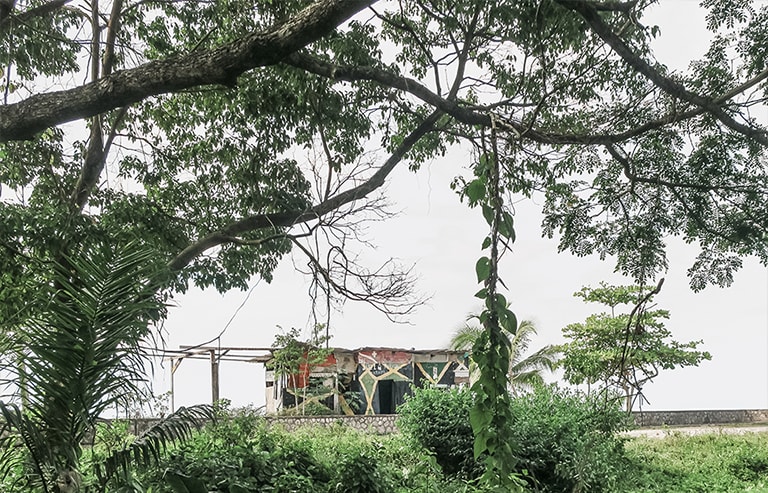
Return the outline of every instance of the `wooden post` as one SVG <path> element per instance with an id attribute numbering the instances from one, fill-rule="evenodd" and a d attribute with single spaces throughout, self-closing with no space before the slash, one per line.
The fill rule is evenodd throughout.
<path id="1" fill-rule="evenodd" d="M 176 368 L 176 360 L 172 358 L 171 362 L 170 381 L 170 412 L 172 415 L 175 411 L 175 393 L 174 376 Z"/>
<path id="2" fill-rule="evenodd" d="M 217 360 L 216 354 L 216 350 L 212 349 L 210 351 L 211 367 L 212 389 L 212 404 L 216 404 L 219 400 L 219 364 Z"/>
<path id="3" fill-rule="evenodd" d="M 175 410 L 175 373 L 182 362 L 184 358 L 180 356 L 180 358 L 171 360 L 171 407 L 170 412 L 174 414 Z"/>

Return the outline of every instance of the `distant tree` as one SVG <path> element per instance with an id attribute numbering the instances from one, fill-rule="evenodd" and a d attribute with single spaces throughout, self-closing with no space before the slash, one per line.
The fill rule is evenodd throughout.
<path id="1" fill-rule="evenodd" d="M 300 329 L 292 328 L 276 335 L 272 347 L 272 359 L 267 363 L 267 367 L 274 372 L 275 377 L 284 380 L 290 388 L 295 400 L 294 406 L 301 414 L 305 414 L 308 394 L 311 390 L 310 380 L 313 368 L 325 361 L 332 352 L 331 348 L 324 347 L 329 337 L 320 334 L 325 326 L 316 325 L 308 339 L 302 341 Z"/>
<path id="2" fill-rule="evenodd" d="M 590 386 L 601 381 L 606 388 L 618 388 L 626 398 L 626 410 L 630 411 L 636 396 L 641 392 L 644 385 L 658 375 L 660 370 L 697 365 L 702 361 L 711 359 L 709 352 L 696 350 L 702 340 L 683 343 L 671 339 L 672 334 L 663 324 L 670 317 L 667 310 L 656 309 L 646 310 L 644 305 L 652 299 L 653 287 L 645 286 L 612 286 L 602 283 L 598 288 L 585 287 L 573 295 L 581 298 L 586 302 L 598 302 L 611 308 L 610 313 L 600 313 L 589 316 L 585 322 L 570 324 L 563 329 L 563 335 L 571 341 L 558 347 L 564 354 L 558 365 L 564 369 L 564 379 L 573 384 L 586 384 Z M 621 305 L 636 307 L 631 313 L 616 313 L 616 308 Z"/>
<path id="3" fill-rule="evenodd" d="M 544 383 L 542 375 L 544 371 L 551 371 L 556 367 L 559 351 L 557 347 L 552 345 L 547 345 L 530 354 L 526 354 L 532 338 L 538 333 L 533 321 L 524 320 L 520 322 L 516 333 L 510 336 L 510 362 L 508 372 L 509 383 L 512 393 L 517 394 L 520 390 L 525 390 Z M 451 348 L 457 350 L 471 350 L 475 343 L 482 333 L 483 327 L 468 322 L 455 332 L 450 343 Z M 476 365 L 472 363 L 472 372 L 477 371 Z M 477 317 L 473 316 L 469 320 Z"/>

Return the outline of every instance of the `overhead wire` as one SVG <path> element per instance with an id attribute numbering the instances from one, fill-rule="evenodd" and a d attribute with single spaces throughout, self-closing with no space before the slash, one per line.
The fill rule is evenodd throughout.
<path id="1" fill-rule="evenodd" d="M 234 312 L 218 335 L 213 338 L 189 347 L 184 348 L 183 352 L 186 353 L 205 346 L 215 342 L 217 343 L 218 352 L 220 353 L 221 345 L 221 339 L 239 313 L 248 301 L 254 290 L 260 283 L 261 279 L 258 279 L 251 287 L 243 300 Z M 166 353 L 174 353 L 177 351 L 169 350 L 162 348 L 153 347 L 145 349 Z"/>

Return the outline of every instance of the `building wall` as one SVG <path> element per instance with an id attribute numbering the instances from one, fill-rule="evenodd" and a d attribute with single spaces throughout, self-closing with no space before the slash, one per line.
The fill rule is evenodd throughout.
<path id="1" fill-rule="evenodd" d="M 353 350 L 336 348 L 323 363 L 312 368 L 303 365 L 297 374 L 287 378 L 275 378 L 273 372 L 267 372 L 266 393 L 266 407 L 268 413 L 275 413 L 284 408 L 292 407 L 305 398 L 302 392 L 295 394 L 294 389 L 303 390 L 309 381 L 323 377 L 323 384 L 330 389 L 327 395 L 313 396 L 311 400 L 321 401 L 330 408 L 346 415 L 370 415 L 395 413 L 397 408 L 411 393 L 411 386 L 422 387 L 430 385 L 446 387 L 467 383 L 469 373 L 465 354 L 437 349 L 432 352 L 403 350 L 388 348 L 368 348 Z"/>
<path id="2" fill-rule="evenodd" d="M 356 353 L 357 366 L 351 390 L 359 392 L 360 402 L 355 414 L 371 415 L 395 413 L 398 406 L 402 404 L 411 392 L 411 385 L 420 388 L 430 385 L 449 387 L 457 385 L 456 374 L 457 370 L 466 370 L 465 362 L 460 362 L 457 355 L 437 352 L 433 354 L 411 353 L 403 351 L 377 350 L 367 350 Z"/>

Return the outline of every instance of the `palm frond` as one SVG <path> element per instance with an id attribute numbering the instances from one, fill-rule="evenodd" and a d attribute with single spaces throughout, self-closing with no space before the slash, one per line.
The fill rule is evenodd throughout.
<path id="1" fill-rule="evenodd" d="M 510 337 L 510 358 L 509 377 L 513 390 L 517 387 L 528 388 L 543 382 L 542 371 L 553 371 L 556 366 L 559 349 L 555 346 L 548 345 L 529 355 L 525 355 L 532 339 L 538 333 L 535 324 L 529 320 L 523 320 L 518 325 L 517 332 Z M 471 350 L 475 342 L 482 334 L 483 328 L 477 325 L 467 323 L 455 331 L 450 343 L 451 350 Z M 471 320 L 478 317 L 473 315 L 467 318 Z"/>
<path id="2" fill-rule="evenodd" d="M 560 353 L 557 346 L 547 345 L 533 353 L 520 360 L 510 367 L 510 373 L 515 374 L 531 371 L 541 371 L 543 370 L 554 371 L 557 365 L 558 356 Z"/>
<path id="3" fill-rule="evenodd" d="M 100 484 L 105 485 L 113 478 L 121 474 L 125 477 L 132 465 L 150 466 L 158 463 L 162 454 L 168 446 L 182 442 L 190 438 L 194 430 L 198 430 L 215 419 L 215 408 L 210 405 L 198 405 L 189 407 L 183 407 L 154 425 L 124 449 L 115 451 L 100 464 L 94 465 Z"/>
<path id="4" fill-rule="evenodd" d="M 510 380 L 512 391 L 516 394 L 518 390 L 526 390 L 545 383 L 540 371 L 534 371 L 536 370 L 513 374 Z"/>
<path id="5" fill-rule="evenodd" d="M 55 451 L 55 457 L 39 456 L 39 460 L 60 469 L 77 465 L 81 452 L 81 442 L 98 417 L 109 407 L 130 395 L 145 392 L 146 371 L 145 360 L 141 346 L 152 330 L 151 323 L 162 315 L 164 306 L 158 295 L 165 274 L 159 269 L 154 252 L 138 244 L 130 244 L 116 251 L 106 246 L 97 247 L 84 254 L 68 257 L 65 265 L 58 265 L 51 277 L 51 285 L 56 287 L 55 292 L 46 294 L 36 313 L 25 325 L 26 351 L 24 361 L 27 377 L 28 402 L 24 411 L 47 442 L 48 449 Z M 32 455 L 42 454 L 42 450 L 30 449 Z"/>
<path id="6" fill-rule="evenodd" d="M 11 473 L 22 466 L 23 459 L 22 455 L 18 453 L 18 436 L 4 416 L 3 425 L 0 428 L 0 483 L 4 482 Z M 0 402 L 0 410 L 6 406 L 1 400 Z M 4 415 L 6 412 L 0 411 Z"/>
<path id="7" fill-rule="evenodd" d="M 510 360 L 511 365 L 517 363 L 527 350 L 529 346 L 532 337 L 537 335 L 537 330 L 533 322 L 529 320 L 524 320 L 519 323 L 516 333 L 511 337 Z"/>
<path id="8" fill-rule="evenodd" d="M 456 350 L 471 350 L 475 342 L 482 332 L 482 327 L 475 325 L 466 324 L 455 331 L 449 344 L 451 349 Z"/>
<path id="9" fill-rule="evenodd" d="M 17 406 L 0 401 L 0 411 L 4 424 L 0 433 L 0 443 L 3 447 L 4 452 L 0 459 L 0 473 L 4 479 L 12 468 L 30 466 L 34 474 L 29 477 L 33 485 L 42 487 L 45 492 L 49 491 L 49 483 L 54 477 L 56 473 L 53 454 L 48 442 L 36 423 Z M 25 454 L 19 452 L 17 447 L 23 447 Z"/>

